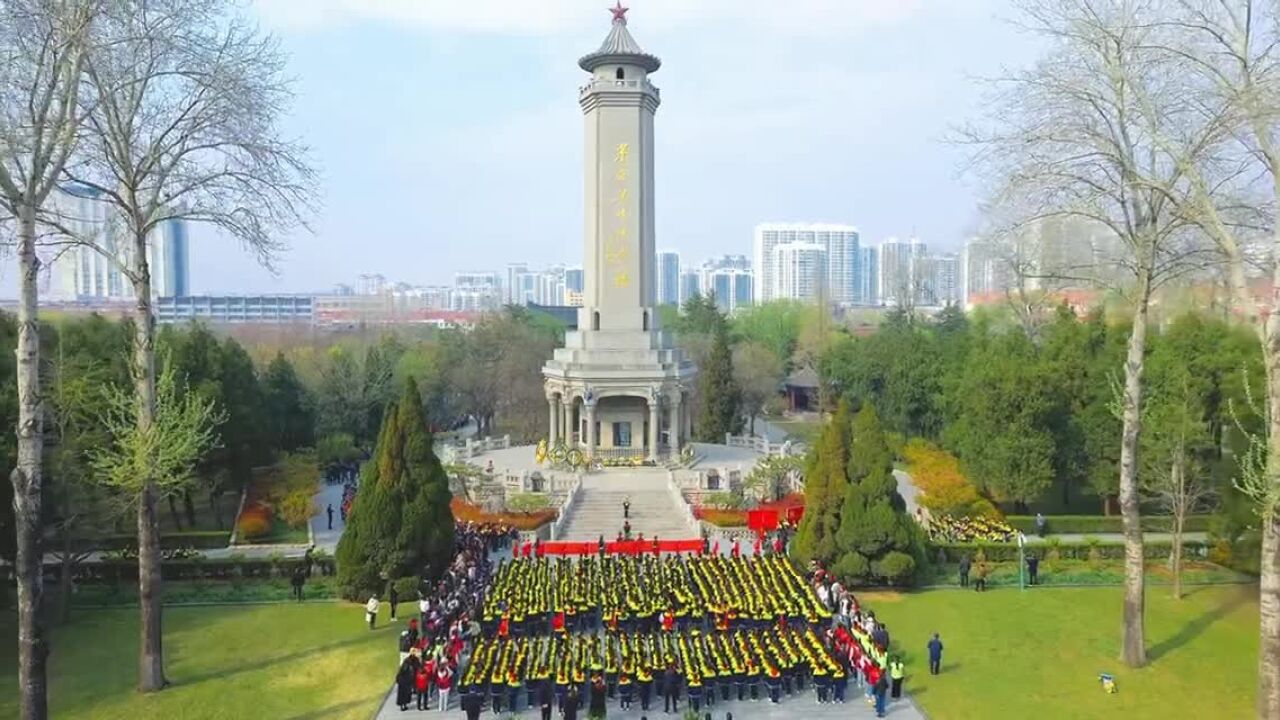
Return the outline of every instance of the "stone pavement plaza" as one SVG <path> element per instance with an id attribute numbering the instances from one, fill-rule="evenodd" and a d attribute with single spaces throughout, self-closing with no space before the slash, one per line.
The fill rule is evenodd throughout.
<path id="1" fill-rule="evenodd" d="M 850 695 L 843 704 L 817 704 L 811 684 L 802 694 L 785 697 L 776 705 L 765 700 L 719 702 L 712 708 L 702 707 L 700 717 L 710 712 L 713 720 L 725 720 L 725 713 L 732 713 L 734 720 L 790 720 L 802 718 L 809 720 L 867 720 L 875 718 L 874 710 L 852 684 L 849 689 Z M 394 702 L 394 687 L 374 720 L 416 717 L 463 717 L 456 692 L 450 700 L 449 711 L 443 715 L 436 710 L 417 711 L 412 704 L 409 710 L 401 713 Z M 638 700 L 630 711 L 623 711 L 615 698 L 608 704 L 607 720 L 639 720 L 642 716 L 654 720 L 661 718 L 680 718 L 683 714 L 663 714 L 661 698 L 654 696 L 649 712 L 640 712 Z M 896 720 L 924 720 L 925 716 L 908 696 L 896 701 L 889 700 L 886 717 Z M 539 717 L 538 708 L 527 708 L 522 692 L 520 712 L 513 716 L 532 719 Z M 482 718 L 495 718 L 491 707 L 487 703 Z M 395 663 L 395 655 L 392 651 L 389 655 L 388 667 Z M 687 700 L 681 697 L 681 713 L 687 708 Z M 584 706 L 577 716 L 585 720 L 586 714 Z M 512 716 L 505 708 L 501 717 Z M 559 714 L 553 712 L 553 718 L 560 718 Z M 388 674 L 393 675 L 395 670 L 389 670 Z"/>

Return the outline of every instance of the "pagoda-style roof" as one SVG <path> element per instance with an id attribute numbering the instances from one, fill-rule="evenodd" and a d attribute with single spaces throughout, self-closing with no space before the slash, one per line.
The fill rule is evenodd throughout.
<path id="1" fill-rule="evenodd" d="M 629 8 L 622 7 L 619 1 L 611 11 L 613 15 L 612 27 L 598 50 L 579 59 L 579 66 L 590 73 L 601 65 L 616 64 L 638 65 L 650 73 L 657 71 L 661 64 L 659 58 L 644 51 L 628 31 L 625 13 Z"/>

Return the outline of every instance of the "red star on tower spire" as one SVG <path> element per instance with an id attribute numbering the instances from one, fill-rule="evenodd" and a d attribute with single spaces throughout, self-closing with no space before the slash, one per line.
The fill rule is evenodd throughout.
<path id="1" fill-rule="evenodd" d="M 613 22 L 621 22 L 625 24 L 626 22 L 625 14 L 630 8 L 622 6 L 620 0 L 616 0 L 615 6 L 609 9 L 613 17 Z"/>

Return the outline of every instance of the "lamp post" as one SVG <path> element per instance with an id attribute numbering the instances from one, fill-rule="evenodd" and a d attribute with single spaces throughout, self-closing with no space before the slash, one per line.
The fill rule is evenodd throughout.
<path id="1" fill-rule="evenodd" d="M 1026 590 L 1025 577 L 1025 534 L 1019 531 L 1017 541 L 1019 552 L 1019 581 L 1021 590 Z"/>

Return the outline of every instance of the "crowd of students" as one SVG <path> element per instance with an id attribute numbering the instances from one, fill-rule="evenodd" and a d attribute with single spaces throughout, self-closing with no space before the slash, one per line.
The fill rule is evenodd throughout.
<path id="1" fill-rule="evenodd" d="M 589 717 L 603 717 L 609 704 L 648 711 L 660 697 L 665 711 L 679 711 L 681 700 L 695 712 L 733 699 L 775 702 L 810 691 L 818 703 L 844 703 L 853 692 L 866 698 L 882 718 L 889 697 L 900 697 L 905 671 L 900 659 L 890 654 L 889 628 L 860 607 L 854 596 L 817 564 L 802 573 L 783 555 L 605 555 L 571 558 L 537 557 L 537 553 L 515 553 L 516 559 L 504 558 L 514 535 L 505 528 L 458 526 L 459 554 L 439 585 L 421 599 L 419 616 L 402 635 L 396 699 L 400 709 L 448 709 L 455 689 L 468 718 L 478 718 L 486 706 L 496 714 L 537 708 L 546 720 L 557 710 L 564 720 L 576 720 L 581 709 Z"/>
<path id="2" fill-rule="evenodd" d="M 511 529 L 505 526 L 459 523 L 455 529 L 455 557 L 436 585 L 422 587 L 419 593 L 418 614 L 399 635 L 399 665 L 396 677 L 396 703 L 403 712 L 413 703 L 420 711 L 435 705 L 443 712 L 449 707 L 452 686 L 467 644 L 479 635 L 480 627 L 476 619 L 492 575 L 492 554 L 512 541 Z M 378 600 L 376 596 L 370 599 L 371 613 L 376 618 Z M 391 600 L 391 618 L 395 619 L 396 597 Z"/>
<path id="3" fill-rule="evenodd" d="M 1018 532 L 1002 520 L 980 517 L 968 517 L 956 518 L 948 516 L 932 516 L 927 519 L 926 529 L 932 541 L 939 542 L 972 542 L 981 541 L 1001 543 L 1015 541 Z"/>

